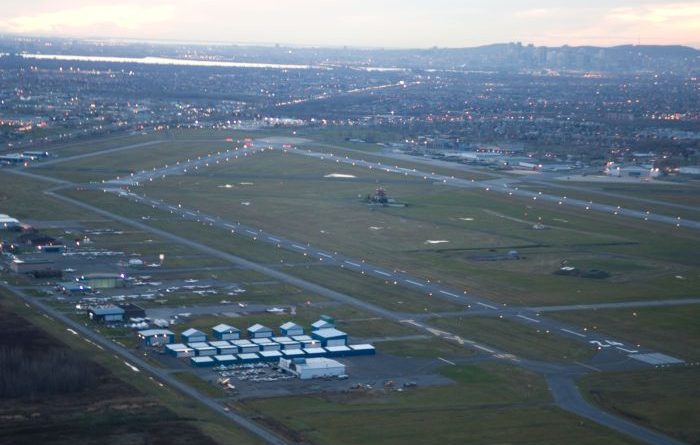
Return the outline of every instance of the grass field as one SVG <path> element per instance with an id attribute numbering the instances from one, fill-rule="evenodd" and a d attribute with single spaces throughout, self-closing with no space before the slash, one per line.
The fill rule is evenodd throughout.
<path id="1" fill-rule="evenodd" d="M 4 329 L 13 331 L 18 336 L 0 341 L 4 345 L 35 353 L 40 349 L 44 355 L 51 351 L 68 351 L 66 360 L 78 367 L 89 368 L 94 377 L 82 380 L 86 388 L 77 392 L 56 392 L 35 397 L 31 396 L 0 398 L 0 444 L 31 443 L 64 444 L 76 443 L 93 444 L 116 443 L 131 445 L 146 443 L 258 444 L 258 440 L 232 425 L 229 421 L 211 413 L 195 402 L 185 398 L 167 387 L 156 386 L 146 375 L 135 373 L 109 354 L 101 354 L 91 345 L 66 331 L 64 327 L 25 306 L 4 290 L 0 293 L 0 323 Z M 31 355 L 38 359 L 41 355 Z"/>
<path id="2" fill-rule="evenodd" d="M 696 184 L 691 183 L 667 184 L 647 184 L 631 185 L 587 183 L 575 183 L 576 187 L 587 188 L 591 191 L 581 191 L 562 188 L 558 188 L 556 182 L 552 182 L 546 186 L 525 184 L 519 187 L 523 189 L 536 191 L 589 201 L 623 207 L 623 208 L 645 212 L 659 213 L 670 216 L 696 220 L 700 219 L 700 202 L 697 198 L 700 194 L 700 187 Z M 656 203 L 646 203 L 632 199 L 625 199 L 626 195 L 633 198 L 652 199 L 667 203 L 695 206 L 695 210 L 674 207 Z M 599 194 L 598 191 L 621 194 L 622 198 L 613 197 Z"/>
<path id="3" fill-rule="evenodd" d="M 262 417 L 264 422 L 287 433 L 293 441 L 332 445 L 368 443 L 376 444 L 435 443 L 439 431 L 439 444 L 483 444 L 488 443 L 537 444 L 624 444 L 633 443 L 607 430 L 570 415 L 551 406 L 546 387 L 540 378 L 526 372 L 500 365 L 451 366 L 442 370 L 444 375 L 457 381 L 453 385 L 408 390 L 401 393 L 381 390 L 312 396 L 288 397 L 246 401 L 246 406 Z"/>
<path id="4" fill-rule="evenodd" d="M 447 330 L 464 338 L 486 344 L 519 356 L 527 358 L 550 361 L 576 361 L 585 360 L 595 354 L 595 350 L 581 343 L 559 337 L 541 330 L 521 325 L 517 323 L 496 318 L 460 317 L 430 319 L 431 325 Z"/>
<path id="5" fill-rule="evenodd" d="M 633 344 L 640 344 L 645 347 L 676 356 L 690 362 L 700 362 L 700 324 L 698 320 L 700 316 L 700 305 L 689 305 L 685 306 L 593 310 L 547 313 L 551 316 L 592 330 L 594 329 L 627 340 Z"/>
<path id="6" fill-rule="evenodd" d="M 404 341 L 404 340 L 378 342 L 374 345 L 383 353 L 405 357 L 422 357 L 435 358 L 439 357 L 448 358 L 456 358 L 467 357 L 473 355 L 473 351 L 462 346 L 458 345 L 434 338 L 429 339 Z"/>
<path id="7" fill-rule="evenodd" d="M 319 319 L 321 315 L 328 315 L 335 318 L 337 328 L 346 332 L 352 337 L 375 337 L 408 335 L 415 334 L 416 331 L 401 324 L 376 318 L 367 313 L 346 305 L 336 305 L 319 307 L 312 305 L 303 305 L 296 307 L 295 314 L 253 313 L 246 313 L 233 317 L 227 317 L 215 315 L 207 316 L 194 316 L 185 320 L 180 324 L 170 327 L 178 335 L 183 331 L 189 328 L 199 329 L 206 333 L 211 333 L 211 328 L 220 323 L 226 323 L 238 328 L 245 334 L 247 328 L 257 323 L 270 327 L 276 335 L 280 335 L 279 326 L 288 321 L 292 321 L 304 327 L 307 334 L 310 334 L 310 325 Z"/>
<path id="8" fill-rule="evenodd" d="M 210 381 L 206 381 L 191 372 L 183 371 L 171 374 L 179 380 L 198 390 L 198 391 L 211 397 L 220 398 L 226 397 L 227 395 L 226 391 L 219 386 L 217 386 Z"/>
<path id="9" fill-rule="evenodd" d="M 700 369 L 694 368 L 677 368 L 628 373 L 610 374 L 593 374 L 580 381 L 580 386 L 590 400 L 598 404 L 608 411 L 619 414 L 692 444 L 700 444 L 700 412 L 697 407 L 700 399 Z"/>
<path id="10" fill-rule="evenodd" d="M 692 272 L 700 260 L 692 253 L 700 243 L 695 232 L 543 204 L 480 191 L 447 189 L 418 180 L 275 153 L 262 153 L 225 167 L 214 168 L 195 176 L 174 177 L 148 184 L 147 193 L 229 219 L 240 221 L 314 245 L 335 250 L 391 268 L 398 267 L 423 277 L 442 281 L 483 294 L 499 301 L 521 304 L 547 304 L 676 297 L 690 294 L 700 283 Z M 359 202 L 357 196 L 372 193 L 377 183 L 387 186 L 389 194 L 409 204 L 406 208 L 372 209 Z M 563 262 L 579 267 L 603 269 L 611 273 L 611 279 L 597 280 L 552 275 Z M 503 255 L 515 248 L 526 258 L 519 261 L 487 261 L 483 257 Z M 359 178 L 350 180 L 328 180 L 322 176 L 331 172 L 354 174 Z M 531 225 L 540 220 L 552 230 L 533 231 Z M 430 239 L 450 242 L 433 246 L 425 243 Z M 685 281 L 675 280 L 676 275 L 688 276 Z M 233 188 L 221 189 L 220 184 L 232 184 Z"/>

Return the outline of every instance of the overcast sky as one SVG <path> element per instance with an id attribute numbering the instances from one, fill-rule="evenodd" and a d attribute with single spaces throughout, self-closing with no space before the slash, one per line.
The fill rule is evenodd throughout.
<path id="1" fill-rule="evenodd" d="M 0 33 L 47 36 L 124 38 L 128 39 L 339 46 L 382 47 L 459 47 L 511 41 L 549 45 L 611 45 L 628 43 L 655 44 L 683 44 L 700 48 L 700 1 L 626 0 L 590 0 L 586 1 L 546 0 L 286 0 L 127 0 L 120 1 L 80 0 L 1 0 Z"/>

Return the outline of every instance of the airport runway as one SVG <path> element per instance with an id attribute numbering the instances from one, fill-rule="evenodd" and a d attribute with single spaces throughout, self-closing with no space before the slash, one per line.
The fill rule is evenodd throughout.
<path id="1" fill-rule="evenodd" d="M 322 250 L 233 222 L 224 221 L 217 217 L 137 195 L 120 189 L 124 182 L 104 184 L 108 190 L 123 197 L 172 212 L 191 220 L 233 232 L 232 236 L 244 236 L 305 254 L 357 272 L 361 272 L 417 290 L 445 298 L 464 303 L 466 308 L 471 304 L 480 311 L 493 312 L 498 316 L 550 330 L 554 334 L 598 345 L 603 353 L 598 355 L 601 367 L 619 370 L 655 366 L 647 362 L 632 360 L 628 356 L 653 352 L 643 349 L 633 352 L 633 346 L 595 333 L 587 333 L 538 315 L 531 309 L 502 306 L 463 292 L 439 286 L 393 270 L 386 270 L 328 251 Z M 651 444 L 674 445 L 679 442 L 607 413 L 589 404 L 581 397 L 571 377 L 600 368 L 585 364 L 558 364 L 519 359 L 502 351 L 461 338 L 453 334 L 435 329 L 421 322 L 404 318 L 405 314 L 396 313 L 268 267 L 254 263 L 208 246 L 93 206 L 78 200 L 49 191 L 48 195 L 120 222 L 226 260 L 234 264 L 255 270 L 282 281 L 341 302 L 355 306 L 388 319 L 413 325 L 434 335 L 452 340 L 500 359 L 535 370 L 546 375 L 558 406 Z M 249 420 L 223 410 L 223 406 L 214 400 L 209 400 L 186 385 L 176 381 L 172 385 L 191 397 L 203 401 L 206 405 L 237 422 L 269 443 L 285 442 Z M 106 342 L 118 354 L 170 385 L 168 380 L 160 376 L 163 372 L 131 356 L 129 352 L 67 318 L 48 306 L 44 311 L 70 326 L 77 325 L 75 330 L 93 339 L 104 347 Z M 150 180 L 164 173 L 158 170 L 138 177 L 139 181 Z M 63 186 L 77 186 L 66 181 L 52 181 Z M 183 174 L 182 169 L 174 168 L 168 174 Z M 225 160 L 229 152 L 209 161 Z M 207 161 L 199 159 L 196 166 L 206 165 Z M 26 301 L 37 304 L 31 297 L 25 295 Z M 52 180 L 39 175 L 28 174 L 46 180 Z M 18 170 L 18 174 L 27 174 Z"/>
<path id="2" fill-rule="evenodd" d="M 610 414 L 584 400 L 571 378 L 585 374 L 589 370 L 602 370 L 593 366 L 584 364 L 573 364 L 551 363 L 520 359 L 505 352 L 493 349 L 411 320 L 399 320 L 399 315 L 349 296 L 221 251 L 205 245 L 112 213 L 71 198 L 66 197 L 49 192 L 54 197 L 129 225 L 237 264 L 243 265 L 277 279 L 332 299 L 358 307 L 391 320 L 402 321 L 425 330 L 433 335 L 460 342 L 465 346 L 490 354 L 493 358 L 530 369 L 545 375 L 550 383 L 549 387 L 554 396 L 556 405 L 566 410 L 583 416 L 595 422 L 632 436 L 644 442 L 654 445 L 682 445 L 682 443 L 616 416 Z M 609 370 L 635 369 L 644 368 L 645 364 L 624 359 L 613 354 Z M 199 400 L 202 395 L 191 389 L 185 393 Z M 249 421 L 245 418 L 239 419 L 227 416 L 243 426 Z M 218 411 L 223 408 L 213 400 L 212 408 Z M 268 443 L 284 443 L 273 441 L 277 439 L 274 435 L 268 439 Z M 109 343 L 93 331 L 92 335 L 107 343 Z M 152 370 L 160 372 L 153 374 L 158 376 L 164 372 L 158 369 Z M 137 365 L 142 363 L 134 360 Z M 73 320 L 66 320 L 74 324 Z"/>
<path id="3" fill-rule="evenodd" d="M 609 214 L 611 218 L 620 217 L 626 217 L 667 224 L 675 226 L 700 230 L 700 221 L 688 220 L 655 213 L 638 211 L 621 207 L 598 203 L 537 192 L 533 192 L 510 186 L 507 182 L 499 186 L 494 186 L 491 181 L 499 182 L 497 180 L 481 181 L 469 180 L 412 169 L 386 165 L 381 163 L 349 158 L 328 153 L 323 153 L 309 150 L 293 148 L 288 150 L 289 152 L 319 159 L 375 169 L 386 172 L 421 178 L 425 180 L 453 187 L 471 189 L 480 189 L 486 192 L 494 192 L 534 200 L 538 200 L 565 206 L 579 208 L 585 211 L 595 211 Z"/>
<path id="4" fill-rule="evenodd" d="M 363 260 L 345 256 L 339 252 L 320 249 L 307 243 L 289 239 L 237 221 L 228 221 L 214 215 L 205 214 L 196 209 L 187 208 L 179 204 L 169 203 L 118 188 L 124 185 L 133 185 L 174 174 L 184 174 L 196 172 L 199 168 L 230 161 L 271 149 L 268 147 L 250 147 L 245 149 L 229 150 L 181 162 L 161 168 L 141 172 L 126 178 L 105 182 L 103 190 L 117 195 L 179 216 L 185 219 L 198 222 L 230 232 L 234 236 L 241 236 L 299 253 L 339 267 L 372 277 L 425 294 L 427 299 L 435 297 L 462 304 L 494 316 L 530 326 L 550 334 L 564 337 L 601 350 L 611 350 L 633 358 L 656 352 L 600 333 L 583 330 L 553 319 L 542 316 L 537 312 L 521 307 L 510 307 L 490 301 L 462 290 L 436 284 L 395 269 L 391 270 L 367 263 Z M 369 168 L 375 168 L 425 177 L 423 173 L 398 167 L 389 167 L 355 160 L 330 156 L 331 160 L 356 164 L 360 162 Z M 279 148 L 285 151 L 308 155 L 325 160 L 329 156 L 308 150 L 297 150 L 289 148 Z M 380 309 L 385 317 L 396 319 L 397 313 L 374 306 L 371 310 L 377 313 Z M 470 180 L 450 179 L 461 184 L 473 184 Z M 678 363 L 679 359 L 668 357 L 669 363 Z M 435 175 L 431 175 L 431 180 L 435 180 Z"/>

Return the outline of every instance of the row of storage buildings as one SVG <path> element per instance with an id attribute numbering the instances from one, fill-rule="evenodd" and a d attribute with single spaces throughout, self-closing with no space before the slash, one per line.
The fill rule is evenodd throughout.
<path id="1" fill-rule="evenodd" d="M 371 344 L 364 344 L 294 349 L 270 350 L 260 350 L 256 352 L 199 355 L 203 350 L 208 354 L 209 350 L 205 346 L 195 345 L 172 344 L 165 347 L 168 353 L 176 357 L 189 358 L 192 366 L 199 367 L 209 367 L 261 362 L 279 362 L 283 360 L 292 360 L 296 361 L 320 358 L 372 355 L 376 353 L 376 349 Z"/>
<path id="2" fill-rule="evenodd" d="M 348 334 L 335 328 L 334 320 L 326 316 L 312 324 L 311 335 L 304 335 L 304 328 L 290 321 L 280 326 L 280 336 L 275 336 L 271 329 L 259 324 L 255 324 L 247 329 L 248 339 L 241 338 L 241 330 L 226 324 L 220 324 L 212 328 L 212 340 L 208 340 L 208 335 L 204 332 L 191 328 L 181 332 L 181 343 L 175 343 L 175 333 L 166 329 L 150 329 L 139 331 L 139 337 L 149 346 L 163 346 L 166 353 L 178 358 L 189 358 L 193 366 L 202 367 L 266 361 L 272 361 L 315 358 L 375 354 L 375 348 L 370 344 L 348 345 Z"/>

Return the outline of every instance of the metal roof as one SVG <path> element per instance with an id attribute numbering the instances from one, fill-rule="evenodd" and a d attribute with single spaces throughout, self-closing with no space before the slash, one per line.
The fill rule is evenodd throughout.
<path id="1" fill-rule="evenodd" d="M 263 325 L 259 324 L 255 324 L 251 326 L 248 329 L 249 332 L 264 332 L 268 331 L 271 332 L 273 331 L 269 328 Z"/>
<path id="2" fill-rule="evenodd" d="M 182 332 L 182 335 L 187 336 L 203 336 L 207 335 L 203 332 L 193 328 L 190 328 Z"/>
<path id="3" fill-rule="evenodd" d="M 227 324 L 222 323 L 213 327 L 212 330 L 218 333 L 229 333 L 240 332 L 240 330 L 234 327 Z"/>
<path id="4" fill-rule="evenodd" d="M 321 329 L 314 332 L 313 333 L 314 336 L 317 336 L 325 339 L 329 339 L 343 337 L 347 337 L 347 334 L 334 328 L 329 328 L 325 329 Z"/>
<path id="5" fill-rule="evenodd" d="M 301 326 L 295 323 L 290 321 L 285 323 L 280 326 L 280 329 L 288 330 L 293 329 L 303 329 Z"/>
<path id="6" fill-rule="evenodd" d="M 144 330 L 138 331 L 138 334 L 143 337 L 158 336 L 173 335 L 175 334 L 171 331 L 166 329 L 146 329 L 148 330 Z M 179 346 L 177 345 L 170 345 L 173 347 Z"/>
<path id="7" fill-rule="evenodd" d="M 90 307 L 88 310 L 96 315 L 123 315 L 125 312 L 125 310 L 119 307 L 115 306 L 102 306 L 100 307 Z"/>

